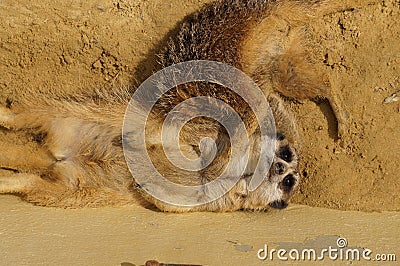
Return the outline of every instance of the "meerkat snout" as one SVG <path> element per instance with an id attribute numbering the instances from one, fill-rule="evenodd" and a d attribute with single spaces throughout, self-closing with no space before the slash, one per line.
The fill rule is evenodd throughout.
<path id="1" fill-rule="evenodd" d="M 276 200 L 278 201 L 274 201 L 269 204 L 269 206 L 275 209 L 283 209 L 287 207 L 288 205 L 289 204 L 285 201 L 281 200 Z"/>
<path id="2" fill-rule="evenodd" d="M 278 162 L 273 165 L 273 169 L 275 173 L 276 174 L 280 175 L 284 173 L 285 172 L 285 168 L 286 168 L 284 164 L 280 162 Z"/>

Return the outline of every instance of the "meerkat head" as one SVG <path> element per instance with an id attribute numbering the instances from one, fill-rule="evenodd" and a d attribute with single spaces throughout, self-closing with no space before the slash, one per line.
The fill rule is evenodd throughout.
<path id="1" fill-rule="evenodd" d="M 238 209 L 259 210 L 263 210 L 269 208 L 282 209 L 287 207 L 289 200 L 293 193 L 299 182 L 298 165 L 298 156 L 296 150 L 293 146 L 283 134 L 277 134 L 275 154 L 268 173 L 258 188 L 253 191 L 249 191 L 249 185 L 253 176 L 253 172 L 249 171 L 241 179 L 231 192 L 230 196 L 236 204 Z"/>
<path id="2" fill-rule="evenodd" d="M 147 200 L 163 210 L 176 212 L 189 211 L 223 211 L 246 210 L 265 210 L 270 208 L 279 209 L 283 209 L 288 206 L 288 202 L 299 182 L 300 177 L 298 172 L 298 155 L 296 150 L 293 145 L 284 134 L 276 134 L 276 143 L 274 152 L 274 156 L 270 161 L 270 168 L 259 186 L 254 190 L 250 189 L 250 184 L 254 175 L 254 171 L 259 155 L 254 152 L 248 162 L 245 173 L 233 187 L 233 188 L 221 197 L 215 200 L 199 206 L 176 206 L 161 201 L 153 197 L 142 191 L 143 187 L 142 185 L 136 187 Z M 262 138 L 258 138 L 262 142 L 255 145 L 263 144 Z M 204 194 L 192 195 L 195 197 Z M 267 146 L 270 142 L 265 141 Z M 179 195 L 177 191 L 174 195 Z M 171 191 L 165 192 L 171 194 Z"/>
<path id="3" fill-rule="evenodd" d="M 269 174 L 268 180 L 273 189 L 277 192 L 272 194 L 279 197 L 270 199 L 269 206 L 273 208 L 282 209 L 286 207 L 289 199 L 293 193 L 294 190 L 297 186 L 299 181 L 298 166 L 298 158 L 296 150 L 292 147 L 283 134 L 278 134 L 278 143 L 274 159 L 270 169 Z"/>

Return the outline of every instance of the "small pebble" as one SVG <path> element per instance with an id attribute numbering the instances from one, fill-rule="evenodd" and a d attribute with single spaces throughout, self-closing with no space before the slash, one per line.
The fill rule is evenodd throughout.
<path id="1" fill-rule="evenodd" d="M 395 92 L 394 94 L 393 94 L 390 96 L 386 98 L 385 97 L 384 103 L 386 104 L 394 102 L 399 101 L 400 99 Z"/>
<path id="2" fill-rule="evenodd" d="M 68 64 L 72 64 L 73 62 L 73 58 L 71 56 L 67 55 L 64 56 L 64 61 Z"/>

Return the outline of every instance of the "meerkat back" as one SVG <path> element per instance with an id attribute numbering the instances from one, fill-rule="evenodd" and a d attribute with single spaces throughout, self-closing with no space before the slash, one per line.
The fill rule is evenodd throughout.
<path id="1" fill-rule="evenodd" d="M 375 0 L 347 0 L 343 1 L 325 0 L 302 1 L 286 0 L 275 1 L 265 0 L 225 0 L 214 2 L 192 16 L 183 24 L 177 37 L 172 39 L 164 52 L 160 55 L 162 67 L 189 60 L 213 60 L 226 63 L 239 68 L 251 77 L 260 87 L 267 97 L 270 93 L 276 92 L 288 98 L 301 99 L 325 98 L 329 101 L 338 123 L 338 137 L 344 136 L 348 128 L 348 121 L 349 117 L 342 103 L 340 95 L 340 88 L 336 88 L 325 73 L 321 73 L 312 61 L 309 55 L 312 51 L 308 46 L 309 44 L 305 37 L 306 26 L 312 19 L 327 14 L 379 2 Z"/>

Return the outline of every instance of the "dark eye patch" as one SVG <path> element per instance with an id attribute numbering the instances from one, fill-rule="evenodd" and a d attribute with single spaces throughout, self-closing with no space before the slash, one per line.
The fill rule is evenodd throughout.
<path id="1" fill-rule="evenodd" d="M 281 186 L 284 192 L 289 193 L 295 184 L 296 184 L 296 180 L 292 174 L 288 174 L 283 180 L 282 179 Z"/>
<path id="2" fill-rule="evenodd" d="M 293 154 L 289 146 L 284 146 L 280 148 L 278 153 L 278 157 L 285 161 L 289 163 L 293 160 Z"/>
<path id="3" fill-rule="evenodd" d="M 282 141 L 286 138 L 285 134 L 283 133 L 277 133 L 276 136 L 277 140 Z"/>

